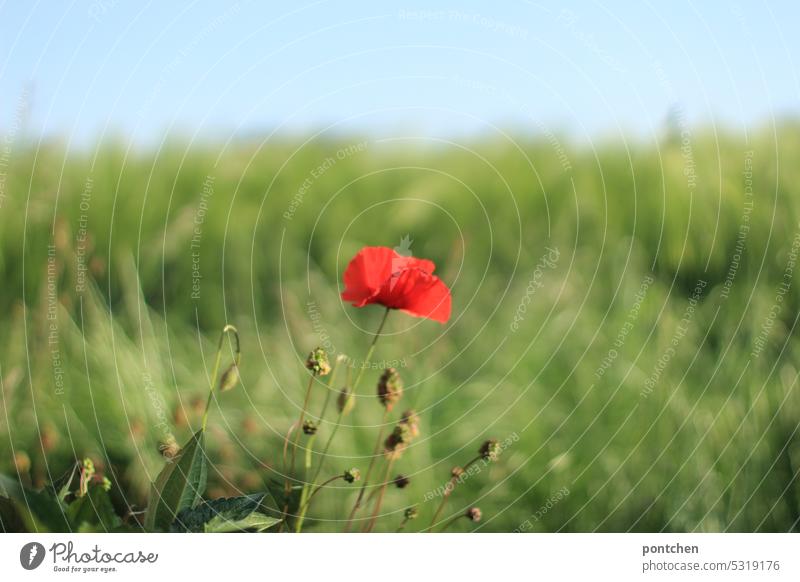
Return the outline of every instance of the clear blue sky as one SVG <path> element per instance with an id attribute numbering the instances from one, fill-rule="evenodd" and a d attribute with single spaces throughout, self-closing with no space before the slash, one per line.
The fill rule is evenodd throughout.
<path id="1" fill-rule="evenodd" d="M 798 29 L 800 13 L 797 2 L 627 2 L 544 3 L 510 0 L 506 2 L 200 2 L 189 3 L 117 0 L 91 0 L 87 2 L 5 2 L 0 7 L 0 133 L 22 119 L 27 135 L 61 134 L 81 143 L 112 131 L 144 142 L 160 138 L 167 130 L 205 135 L 260 132 L 278 127 L 294 132 L 335 124 L 336 131 L 404 129 L 429 133 L 484 132 L 490 122 L 508 128 L 561 129 L 579 136 L 624 130 L 645 135 L 661 126 L 669 107 L 678 106 L 688 122 L 723 123 L 735 129 L 771 121 L 773 115 L 797 115 L 800 98 Z M 28 107 L 19 106 L 26 90 L 30 96 Z"/>

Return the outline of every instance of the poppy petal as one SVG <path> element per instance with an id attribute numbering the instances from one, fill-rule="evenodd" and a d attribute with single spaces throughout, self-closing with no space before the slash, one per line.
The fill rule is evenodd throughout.
<path id="1" fill-rule="evenodd" d="M 369 304 L 392 274 L 392 262 L 395 254 L 393 250 L 386 247 L 365 247 L 351 260 L 346 269 L 343 277 L 346 289 L 340 294 L 343 300 L 352 302 L 353 306 L 360 307 Z"/>
<path id="2" fill-rule="evenodd" d="M 447 286 L 436 276 L 426 274 L 418 279 L 413 291 L 408 296 L 406 304 L 401 309 L 405 312 L 414 316 L 432 319 L 443 324 L 449 320 L 451 313 L 451 294 Z"/>
<path id="3" fill-rule="evenodd" d="M 349 263 L 344 274 L 345 289 L 341 295 L 342 299 L 350 302 L 357 307 L 362 307 L 368 304 L 379 304 L 391 309 L 398 309 L 416 317 L 429 318 L 444 324 L 449 320 L 451 312 L 451 296 L 448 287 L 437 277 L 432 274 L 436 265 L 431 261 L 414 257 L 401 255 L 387 247 L 364 247 Z"/>
<path id="4" fill-rule="evenodd" d="M 376 297 L 377 301 L 389 307 L 399 309 L 413 316 L 433 319 L 445 324 L 449 320 L 451 309 L 451 298 L 449 289 L 439 278 L 420 269 L 407 269 L 392 277 Z"/>
<path id="5" fill-rule="evenodd" d="M 426 273 L 431 274 L 435 271 L 435 265 L 432 261 L 425 259 L 420 259 L 413 257 L 409 257 L 408 268 L 414 268 L 419 269 Z"/>

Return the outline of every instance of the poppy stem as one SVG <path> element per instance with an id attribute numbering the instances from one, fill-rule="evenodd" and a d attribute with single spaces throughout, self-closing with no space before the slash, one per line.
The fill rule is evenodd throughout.
<path id="1" fill-rule="evenodd" d="M 460 475 L 453 475 L 450 479 L 445 487 L 442 497 L 442 499 L 432 519 L 429 527 L 425 531 L 429 532 L 432 531 L 436 524 L 439 517 L 445 506 L 449 496 L 452 492 L 461 477 L 473 464 L 482 459 L 481 454 L 462 467 Z M 451 524 L 447 523 L 448 527 Z"/>
<path id="2" fill-rule="evenodd" d="M 363 375 L 364 370 L 373 354 L 376 344 L 381 334 L 383 328 L 387 320 L 390 309 L 387 308 L 375 333 L 367 353 L 361 369 L 352 387 L 347 387 L 347 390 L 353 394 L 348 394 L 349 397 L 354 396 L 357 388 Z M 344 414 L 344 408 L 339 413 L 331 433 L 322 452 L 320 461 L 312 483 L 316 481 L 323 467 L 330 446 L 341 424 Z"/>
<path id="3" fill-rule="evenodd" d="M 386 308 L 381 321 L 377 330 L 375 333 L 358 375 L 356 377 L 352 390 L 354 395 L 372 356 L 376 345 L 389 314 L 391 308 Z"/>

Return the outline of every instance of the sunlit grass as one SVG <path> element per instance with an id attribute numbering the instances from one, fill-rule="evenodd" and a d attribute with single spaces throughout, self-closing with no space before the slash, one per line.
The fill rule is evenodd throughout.
<path id="1" fill-rule="evenodd" d="M 650 530 L 789 530 L 800 517 L 796 321 L 799 287 L 793 279 L 759 357 L 751 355 L 784 275 L 800 216 L 800 132 L 787 122 L 778 138 L 765 131 L 744 138 L 697 131 L 692 138 L 695 185 L 688 185 L 680 144 L 666 139 L 659 145 L 607 143 L 596 147 L 565 145 L 568 167 L 547 141 L 525 140 L 513 145 L 478 140 L 465 149 L 420 143 L 386 144 L 365 138 L 258 145 L 239 142 L 218 155 L 217 147 L 170 144 L 159 152 L 130 153 L 115 143 L 65 158 L 60 146 L 14 152 L 0 224 L 3 324 L 0 328 L 3 413 L 0 417 L 0 469 L 11 474 L 27 455 L 31 467 L 22 476 L 37 483 L 87 454 L 108 467 L 130 502 L 142 507 L 149 483 L 162 463 L 158 448 L 171 435 L 183 443 L 200 420 L 217 331 L 225 322 L 236 324 L 243 340 L 242 384 L 210 418 L 208 444 L 217 462 L 210 475 L 210 496 L 257 490 L 278 479 L 282 437 L 297 413 L 304 389 L 302 362 L 308 350 L 328 339 L 337 350 L 358 358 L 380 316 L 379 308 L 354 311 L 339 302 L 340 277 L 347 260 L 364 244 L 393 246 L 409 234 L 414 254 L 434 259 L 453 290 L 453 320 L 446 326 L 404 318 L 390 319 L 387 331 L 396 335 L 378 346 L 378 359 L 405 359 L 406 400 L 420 411 L 422 434 L 396 469 L 412 478 L 409 488 L 387 492 L 382 530 L 395 530 L 406 507 L 418 502 L 424 525 L 438 504 L 422 500 L 448 479 L 450 468 L 471 458 L 484 438 L 520 437 L 479 478 L 467 479 L 450 501 L 450 513 L 480 504 L 484 529 L 509 531 L 528 521 L 533 531 Z M 364 381 L 354 414 L 333 447 L 329 473 L 366 463 L 381 410 L 373 391 L 378 371 Z M 305 529 L 337 530 L 345 517 L 350 505 L 322 492 Z M 745 209 L 744 175 L 749 156 L 755 188 L 748 232 L 728 296 L 723 296 Z M 527 290 L 547 247 L 559 249 L 558 262 L 542 269 L 534 294 Z M 678 331 L 698 279 L 708 282 L 684 332 Z M 677 336 L 678 346 L 650 392 L 641 392 Z M 634 319 L 630 313 L 646 277 L 653 277 Z M 516 331 L 510 327 L 526 293 L 530 299 Z M 63 374 L 64 394 L 57 393 L 54 348 Z M 211 175 L 214 189 L 201 216 L 204 184 Z M 565 487 L 569 493 L 542 512 L 549 499 Z M 311 409 L 320 408 L 324 390 L 316 390 Z M 79 291 L 80 269 L 86 266 L 87 288 Z M 90 240 L 80 238 L 83 218 Z"/>

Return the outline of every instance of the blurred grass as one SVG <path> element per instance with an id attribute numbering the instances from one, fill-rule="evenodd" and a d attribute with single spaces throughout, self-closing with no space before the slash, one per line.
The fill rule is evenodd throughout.
<path id="1" fill-rule="evenodd" d="M 454 293 L 454 319 L 445 328 L 393 313 L 375 357 L 405 360 L 406 402 L 421 411 L 422 435 L 396 468 L 411 477 L 411 487 L 388 492 L 380 529 L 394 530 L 406 508 L 446 481 L 450 468 L 471 458 L 484 438 L 519 436 L 496 463 L 456 489 L 446 514 L 481 505 L 484 531 L 606 531 L 784 531 L 797 529 L 800 516 L 797 362 L 798 285 L 792 280 L 759 358 L 751 354 L 785 275 L 793 238 L 800 227 L 800 125 L 787 119 L 778 129 L 742 135 L 696 130 L 690 145 L 696 179 L 690 188 L 679 138 L 667 136 L 658 144 L 609 142 L 554 150 L 551 140 L 528 138 L 509 143 L 483 138 L 464 145 L 358 137 L 189 145 L 176 139 L 146 152 L 112 142 L 71 154 L 58 142 L 18 147 L 12 154 L 0 216 L 0 272 L 2 276 L 0 344 L 3 413 L 0 417 L 0 470 L 37 484 L 65 469 L 72 458 L 91 454 L 114 477 L 119 503 L 141 508 L 150 481 L 162 462 L 157 446 L 172 435 L 182 443 L 198 423 L 218 330 L 228 321 L 239 327 L 243 340 L 242 387 L 224 396 L 211 418 L 211 496 L 262 489 L 280 474 L 281 437 L 295 417 L 304 389 L 302 358 L 327 337 L 335 351 L 360 359 L 380 316 L 379 309 L 354 310 L 338 301 L 340 272 L 363 244 L 393 246 L 410 234 L 413 254 L 433 259 Z M 381 410 L 372 394 L 378 371 L 368 373 L 350 426 L 340 432 L 324 474 L 367 464 Z M 352 500 L 328 491 L 317 498 L 306 529 L 338 530 Z M 750 230 L 727 298 L 722 292 L 735 252 L 745 201 L 743 171 L 750 156 L 754 185 Z M 700 279 L 709 283 L 650 395 L 642 389 L 677 335 L 693 289 Z M 517 331 L 509 327 L 547 246 L 560 252 L 555 268 L 545 268 Z M 193 299 L 192 235 L 199 226 L 200 295 Z M 195 223 L 209 175 L 214 189 L 201 225 Z M 630 313 L 645 277 L 653 277 L 634 322 Z M 90 285 L 76 291 L 83 251 Z M 426 526 L 437 502 L 421 503 L 420 526 Z M 63 371 L 64 394 L 57 393 L 54 347 Z M 617 356 L 600 378 L 595 373 L 613 347 Z M 289 219 L 293 198 L 307 179 L 310 183 Z M 320 408 L 325 388 L 315 390 L 313 411 Z M 570 494 L 542 510 L 564 486 Z M 629 329 L 622 346 L 613 345 L 622 328 Z M 81 241 L 82 214 L 90 239 Z M 321 317 L 312 321 L 309 301 Z"/>

